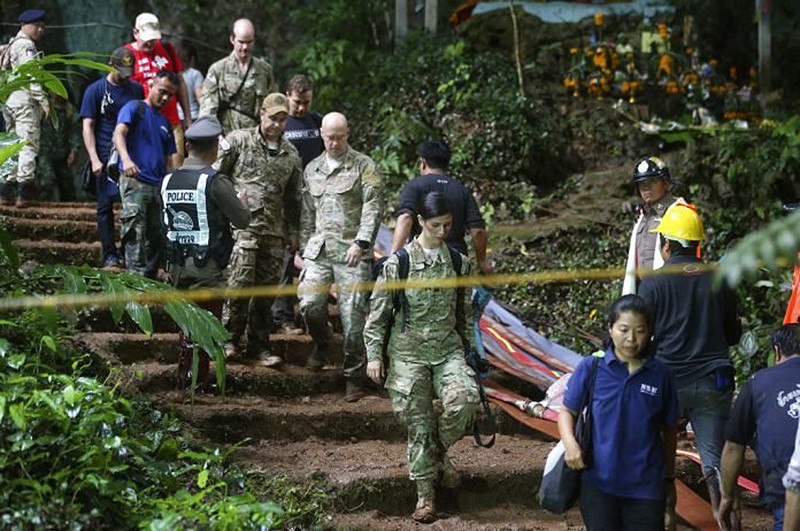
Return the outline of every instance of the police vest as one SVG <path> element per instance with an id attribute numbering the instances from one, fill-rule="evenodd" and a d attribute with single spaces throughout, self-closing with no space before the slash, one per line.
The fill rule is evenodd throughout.
<path id="1" fill-rule="evenodd" d="M 198 267 L 204 267 L 210 258 L 214 258 L 220 268 L 225 268 L 230 254 L 230 245 L 231 237 L 229 224 L 221 216 L 214 203 L 208 200 L 208 186 L 217 172 L 209 166 L 198 170 L 180 169 L 165 176 L 162 182 L 161 189 L 163 222 L 167 230 L 167 261 L 183 265 L 186 257 L 191 256 Z"/>

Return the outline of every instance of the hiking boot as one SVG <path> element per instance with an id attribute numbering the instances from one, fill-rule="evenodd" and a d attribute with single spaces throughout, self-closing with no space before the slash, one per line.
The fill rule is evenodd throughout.
<path id="1" fill-rule="evenodd" d="M 459 474 L 447 456 L 443 456 L 441 465 L 439 465 L 439 485 L 448 489 L 455 489 L 459 487 L 461 483 L 461 479 Z"/>
<path id="2" fill-rule="evenodd" d="M 278 326 L 277 334 L 292 335 L 300 335 L 304 333 L 304 331 L 290 322 L 286 322 L 279 325 Z"/>
<path id="3" fill-rule="evenodd" d="M 412 515 L 413 520 L 420 523 L 431 523 L 437 520 L 435 505 L 433 496 L 419 496 L 415 510 Z"/>
<path id="4" fill-rule="evenodd" d="M 347 380 L 345 393 L 344 400 L 349 403 L 353 403 L 358 401 L 366 396 L 365 390 L 353 381 Z"/>
<path id="5" fill-rule="evenodd" d="M 273 354 L 268 350 L 263 350 L 254 356 L 248 356 L 245 362 L 255 365 L 265 367 L 276 367 L 282 364 L 283 360 L 281 357 Z"/>
<path id="6" fill-rule="evenodd" d="M 33 182 L 23 182 L 18 184 L 18 193 L 15 204 L 17 208 L 26 208 L 29 204 L 32 199 L 35 192 L 35 188 Z"/>
<path id="7" fill-rule="evenodd" d="M 321 370 L 327 363 L 327 355 L 325 350 L 318 347 L 308 358 L 306 364 L 306 368 L 312 371 L 316 372 Z"/>

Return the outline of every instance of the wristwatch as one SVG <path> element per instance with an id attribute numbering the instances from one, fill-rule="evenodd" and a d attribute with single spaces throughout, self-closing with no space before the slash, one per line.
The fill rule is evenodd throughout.
<path id="1" fill-rule="evenodd" d="M 370 244 L 368 241 L 360 240 L 354 240 L 354 243 L 359 246 L 362 250 L 367 250 L 370 248 Z"/>

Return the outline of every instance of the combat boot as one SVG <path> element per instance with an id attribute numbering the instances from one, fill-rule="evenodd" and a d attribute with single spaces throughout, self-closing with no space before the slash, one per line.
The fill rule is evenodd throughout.
<path id="1" fill-rule="evenodd" d="M 33 198 L 35 191 L 34 183 L 29 181 L 19 183 L 18 188 L 18 193 L 16 201 L 16 208 L 26 208 L 29 204 Z"/>
<path id="2" fill-rule="evenodd" d="M 345 393 L 344 400 L 349 403 L 357 402 L 358 401 L 366 396 L 366 391 L 354 381 L 347 379 L 346 382 L 346 388 Z"/>
<path id="3" fill-rule="evenodd" d="M 327 363 L 327 347 L 321 347 L 317 346 L 313 353 L 307 358 L 306 367 L 308 369 L 315 372 L 320 371 Z"/>
<path id="4" fill-rule="evenodd" d="M 0 186 L 0 205 L 7 206 L 13 206 L 15 203 L 15 198 L 17 194 L 17 187 L 16 183 L 3 182 Z"/>
<path id="5" fill-rule="evenodd" d="M 437 518 L 435 506 L 433 482 L 430 480 L 416 480 L 417 488 L 418 500 L 414 511 L 412 515 L 412 519 L 417 522 L 424 523 L 433 523 Z"/>

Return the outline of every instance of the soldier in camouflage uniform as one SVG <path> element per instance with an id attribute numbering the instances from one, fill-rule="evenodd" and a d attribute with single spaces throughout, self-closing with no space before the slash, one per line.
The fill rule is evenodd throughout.
<path id="1" fill-rule="evenodd" d="M 408 430 L 408 463 L 410 479 L 417 483 L 418 503 L 412 518 L 421 522 L 430 522 L 436 519 L 434 496 L 434 485 L 439 471 L 442 486 L 453 488 L 458 485 L 459 478 L 446 456 L 447 449 L 465 434 L 472 422 L 479 406 L 479 395 L 474 372 L 465 361 L 465 349 L 473 347 L 471 330 L 472 314 L 468 290 L 463 290 L 462 301 L 457 301 L 458 290 L 454 288 L 429 288 L 404 290 L 406 302 L 393 320 L 394 308 L 393 291 L 386 289 L 386 283 L 399 280 L 398 257 L 392 254 L 386 262 L 372 294 L 370 312 L 364 333 L 368 360 L 367 375 L 378 384 L 385 375 L 383 352 L 386 347 L 389 363 L 386 384 L 395 414 Z M 452 223 L 452 213 L 445 197 L 436 191 L 425 196 L 417 211 L 422 233 L 405 246 L 409 260 L 408 279 L 431 280 L 456 276 L 451 255 L 443 241 Z M 437 421 L 432 402 L 437 397 L 441 399 L 444 410 Z M 468 276 L 471 270 L 467 257 L 461 257 L 461 276 Z M 389 325 L 391 330 L 387 346 L 385 333 Z M 456 311 L 459 304 L 463 305 L 461 312 Z"/>
<path id="2" fill-rule="evenodd" d="M 38 83 L 33 83 L 27 87 L 16 90 L 7 99 L 3 112 L 7 131 L 15 133 L 27 143 L 19 153 L 17 166 L 6 178 L 0 190 L 0 204 L 12 205 L 16 194 L 16 207 L 24 208 L 34 192 L 35 182 L 36 158 L 40 145 L 40 132 L 41 120 L 49 115 L 49 104 L 42 86 Z M 39 40 L 45 31 L 45 11 L 38 9 L 30 9 L 23 12 L 18 19 L 21 24 L 21 29 L 0 54 L 0 63 L 3 67 L 14 68 L 33 59 L 37 56 L 35 41 Z"/>
<path id="3" fill-rule="evenodd" d="M 216 62 L 210 67 L 203 83 L 200 104 L 200 116 L 207 115 L 216 116 L 220 121 L 226 134 L 235 130 L 255 127 L 260 123 L 259 112 L 261 103 L 266 95 L 278 89 L 271 66 L 264 60 L 252 57 L 252 52 L 255 41 L 255 32 L 252 22 L 246 19 L 239 19 L 233 25 L 230 41 L 234 49 L 229 56 Z"/>
<path id="4" fill-rule="evenodd" d="M 235 243 L 230 264 L 229 287 L 245 287 L 279 284 L 285 245 L 289 245 L 292 250 L 297 248 L 301 182 L 302 178 L 301 161 L 296 149 L 282 134 L 288 117 L 288 101 L 285 95 L 273 92 L 264 99 L 260 113 L 260 126 L 249 129 L 236 131 L 226 137 L 227 147 L 220 147 L 219 171 L 231 177 L 237 192 L 246 192 L 251 218 L 249 228 L 234 232 Z M 234 358 L 241 354 L 241 338 L 247 333 L 247 349 L 244 358 L 260 365 L 275 366 L 282 362 L 281 358 L 270 352 L 269 335 L 271 328 L 271 306 L 274 298 L 253 298 L 229 300 L 227 328 L 232 335 L 232 341 L 226 345 L 226 356 Z"/>
<path id="5" fill-rule="evenodd" d="M 336 283 L 339 309 L 344 335 L 344 375 L 346 379 L 345 401 L 355 402 L 364 396 L 365 370 L 366 359 L 363 341 L 363 328 L 366 316 L 366 293 L 353 290 L 356 283 L 369 281 L 371 274 L 372 250 L 384 209 L 383 182 L 374 161 L 348 146 L 349 131 L 346 118 L 340 113 L 330 113 L 323 118 L 321 129 L 325 152 L 308 164 L 304 175 L 303 206 L 301 214 L 301 244 L 304 265 L 298 289 L 301 313 L 318 348 L 308 361 L 308 369 L 319 370 L 326 363 L 331 334 L 328 324 L 327 303 L 327 286 Z"/>
<path id="6" fill-rule="evenodd" d="M 52 111 L 56 119 L 43 121 L 41 129 L 41 144 L 37 160 L 39 183 L 39 199 L 51 199 L 57 201 L 73 201 L 77 199 L 77 191 L 81 188 L 76 181 L 77 155 L 82 147 L 80 118 L 72 102 L 54 94 Z"/>

